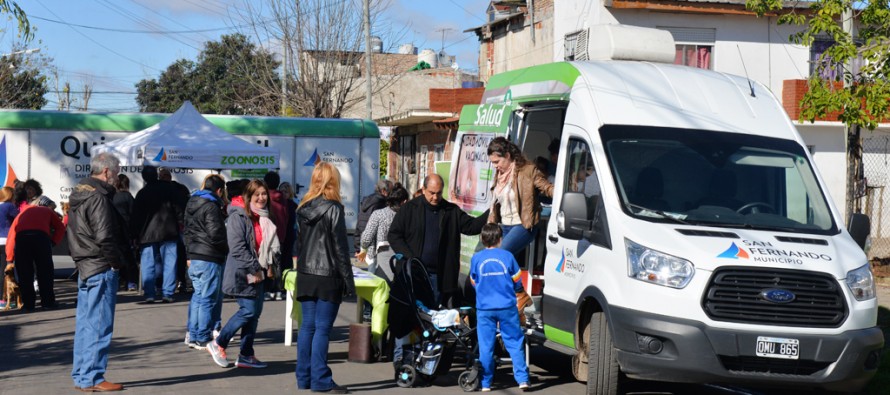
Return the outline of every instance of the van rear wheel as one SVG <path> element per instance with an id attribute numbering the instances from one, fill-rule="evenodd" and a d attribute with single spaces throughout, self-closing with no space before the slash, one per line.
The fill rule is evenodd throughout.
<path id="1" fill-rule="evenodd" d="M 594 312 L 589 323 L 588 354 L 587 395 L 615 395 L 623 393 L 623 385 L 624 378 L 617 361 L 606 317 L 603 312 Z"/>

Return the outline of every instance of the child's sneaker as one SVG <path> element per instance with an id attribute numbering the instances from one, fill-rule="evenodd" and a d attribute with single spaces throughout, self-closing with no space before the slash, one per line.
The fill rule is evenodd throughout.
<path id="1" fill-rule="evenodd" d="M 523 391 L 527 391 L 529 388 L 529 384 L 526 382 L 524 382 L 519 384 L 519 389 Z"/>
<path id="2" fill-rule="evenodd" d="M 266 368 L 267 364 L 260 361 L 254 356 L 247 356 L 239 355 L 236 365 L 239 368 Z"/>
<path id="3" fill-rule="evenodd" d="M 484 387 L 481 390 L 481 392 L 490 392 L 491 390 L 490 388 Z"/>
<path id="4" fill-rule="evenodd" d="M 225 368 L 229 366 L 226 354 L 225 349 L 219 346 L 214 340 L 208 343 L 206 348 L 211 355 L 215 363 L 219 366 Z"/>

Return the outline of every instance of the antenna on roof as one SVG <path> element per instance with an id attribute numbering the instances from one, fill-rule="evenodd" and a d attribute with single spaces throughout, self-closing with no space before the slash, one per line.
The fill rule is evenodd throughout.
<path id="1" fill-rule="evenodd" d="M 742 65 L 743 65 L 743 69 L 745 72 L 745 76 L 748 82 L 750 93 L 752 97 L 756 97 L 752 82 L 748 74 L 747 69 L 739 46 L 737 43 L 737 50 L 738 50 Z"/>

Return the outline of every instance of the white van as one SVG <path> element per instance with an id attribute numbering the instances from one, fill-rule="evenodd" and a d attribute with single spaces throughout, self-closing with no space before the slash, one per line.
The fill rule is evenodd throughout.
<path id="1" fill-rule="evenodd" d="M 526 310 L 530 339 L 573 355 L 575 377 L 587 383 L 588 393 L 620 393 L 626 378 L 678 382 L 808 387 L 850 392 L 862 388 L 876 372 L 884 339 L 876 324 L 878 306 L 873 278 L 864 250 L 869 227 L 866 216 L 853 215 L 848 232 L 798 132 L 773 94 L 762 85 L 742 77 L 682 66 L 640 61 L 589 61 L 547 64 L 499 74 L 490 78 L 481 104 L 463 108 L 449 179 L 449 199 L 477 216 L 491 205 L 492 170 L 486 152 L 488 141 L 501 134 L 519 145 L 530 161 L 543 159 L 541 169 L 548 169 L 548 145 L 558 140 L 558 158 L 549 168 L 555 188 L 552 203 L 544 206 L 535 241 L 520 255 L 530 275 L 526 285 L 536 305 Z M 463 265 L 479 247 L 477 237 L 462 238 Z"/>

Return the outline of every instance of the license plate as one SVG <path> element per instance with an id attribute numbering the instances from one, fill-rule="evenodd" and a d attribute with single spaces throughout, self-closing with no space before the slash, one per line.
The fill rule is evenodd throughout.
<path id="1" fill-rule="evenodd" d="M 760 357 L 787 359 L 799 359 L 799 339 L 780 338 L 759 336 L 757 339 L 756 348 L 756 355 Z"/>

